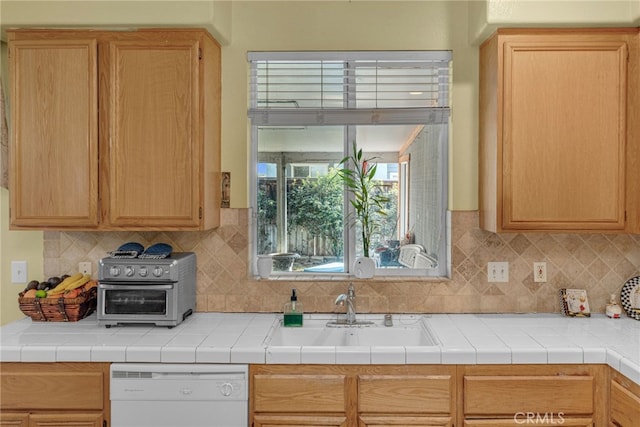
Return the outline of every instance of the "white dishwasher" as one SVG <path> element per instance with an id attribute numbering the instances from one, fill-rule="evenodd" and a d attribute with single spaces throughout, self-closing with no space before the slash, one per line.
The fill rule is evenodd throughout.
<path id="1" fill-rule="evenodd" d="M 248 427 L 248 365 L 191 364 L 113 363 L 110 370 L 111 427 Z"/>

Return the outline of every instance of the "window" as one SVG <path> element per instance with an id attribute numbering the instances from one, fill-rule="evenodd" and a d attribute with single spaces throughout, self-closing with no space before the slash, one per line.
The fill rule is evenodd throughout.
<path id="1" fill-rule="evenodd" d="M 376 163 L 376 190 L 385 195 L 388 201 L 376 218 L 378 226 L 367 255 L 375 259 L 379 275 L 446 276 L 448 269 L 447 167 L 449 115 L 450 52 L 416 52 L 255 52 L 249 54 L 250 72 L 250 101 L 249 116 L 251 123 L 253 172 L 251 189 L 254 212 L 255 255 L 273 254 L 275 274 L 333 274 L 348 273 L 355 258 L 364 255 L 347 190 L 335 172 L 354 144 Z"/>

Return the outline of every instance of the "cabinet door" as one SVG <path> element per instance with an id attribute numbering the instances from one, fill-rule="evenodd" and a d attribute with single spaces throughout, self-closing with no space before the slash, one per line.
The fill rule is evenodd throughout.
<path id="1" fill-rule="evenodd" d="M 0 412 L 0 427 L 29 427 L 29 413 L 9 413 L 2 411 L 4 412 Z"/>
<path id="2" fill-rule="evenodd" d="M 502 200 L 504 229 L 623 230 L 625 226 L 625 166 L 627 78 L 627 44 L 623 41 L 602 41 L 594 37 L 533 37 L 504 42 L 503 154 L 504 193 Z"/>
<path id="3" fill-rule="evenodd" d="M 9 48 L 11 75 L 12 136 L 10 153 L 11 171 L 10 189 L 11 207 L 11 225 L 15 227 L 65 227 L 70 226 L 90 228 L 97 226 L 99 221 L 98 201 L 97 66 L 97 44 L 95 40 L 23 40 L 13 41 L 9 40 Z"/>
<path id="4" fill-rule="evenodd" d="M 493 232 L 547 231 L 586 232 L 639 232 L 638 184 L 640 177 L 637 166 L 640 150 L 638 143 L 638 89 L 640 82 L 637 66 L 640 47 L 637 29 L 601 29 L 566 30 L 560 29 L 501 29 L 481 46 L 479 90 L 480 101 L 479 192 L 480 227 Z"/>
<path id="5" fill-rule="evenodd" d="M 107 406 L 108 392 L 105 396 L 105 384 L 108 380 L 108 365 L 93 363 L 58 363 L 54 364 L 40 363 L 2 363 L 0 374 L 0 409 L 12 411 L 43 411 L 80 410 L 88 412 L 101 411 Z"/>
<path id="6" fill-rule="evenodd" d="M 366 415 L 379 414 L 398 414 L 403 415 L 407 414 L 424 415 L 428 414 L 447 415 L 455 411 L 452 406 L 453 390 L 453 379 L 451 375 L 386 375 L 377 374 L 373 375 L 358 375 L 358 412 Z"/>
<path id="7" fill-rule="evenodd" d="M 253 407 L 256 413 L 314 413 L 318 414 L 325 413 L 343 413 L 347 411 L 346 380 L 346 376 L 342 374 L 319 374 L 315 375 L 291 374 L 257 374 L 252 377 L 253 385 Z"/>
<path id="8" fill-rule="evenodd" d="M 138 41 L 111 41 L 104 60 L 109 71 L 109 84 L 105 94 L 109 119 L 103 139 L 108 140 L 108 153 L 102 157 L 109 161 L 102 164 L 108 185 L 103 192 L 108 208 L 108 223 L 113 226 L 168 227 L 197 227 L 200 223 L 200 164 L 202 153 L 198 123 L 207 119 L 200 116 L 199 69 L 199 44 L 197 40 L 171 41 L 159 36 L 150 39 L 146 37 Z"/>
<path id="9" fill-rule="evenodd" d="M 594 395 L 595 379 L 590 376 L 557 376 L 545 375 L 535 376 L 515 375 L 493 376 L 480 376 L 464 375 L 464 415 L 470 418 L 477 417 L 501 416 L 506 418 L 518 413 L 584 415 L 591 415 L 594 411 Z M 509 396 L 509 399 L 495 399 L 500 395 Z"/>
<path id="10" fill-rule="evenodd" d="M 507 419 L 464 420 L 464 427 L 516 427 L 524 425 L 554 426 L 575 427 L 592 427 L 595 425 L 592 418 L 568 418 L 558 414 L 550 415 L 552 414 L 515 414 L 513 418 Z"/>
<path id="11" fill-rule="evenodd" d="M 57 413 L 55 414 L 31 414 L 29 418 L 29 427 L 103 427 L 103 416 L 99 413 Z"/>
<path id="12" fill-rule="evenodd" d="M 434 417 L 412 416 L 405 415 L 405 416 L 394 415 L 392 416 L 359 416 L 359 427 L 393 427 L 404 426 L 427 427 L 452 427 L 452 422 L 450 417 Z"/>
<path id="13" fill-rule="evenodd" d="M 634 394 L 616 381 L 611 381 L 610 410 L 610 415 L 613 426 L 620 427 L 640 427 L 640 396 Z"/>
<path id="14" fill-rule="evenodd" d="M 347 427 L 346 416 L 305 415 L 257 415 L 254 416 L 253 423 L 253 427 L 299 427 L 304 426 L 327 427 Z"/>
<path id="15" fill-rule="evenodd" d="M 103 427 L 103 415 L 99 413 L 37 413 L 33 414 L 25 413 L 6 413 L 4 412 L 0 414 L 0 427 L 93 427 Z"/>

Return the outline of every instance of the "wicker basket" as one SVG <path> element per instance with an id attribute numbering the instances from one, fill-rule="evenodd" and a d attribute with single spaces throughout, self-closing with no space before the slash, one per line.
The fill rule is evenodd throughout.
<path id="1" fill-rule="evenodd" d="M 96 309 L 97 292 L 97 288 L 93 287 L 87 291 L 82 293 L 76 298 L 25 298 L 21 292 L 19 295 L 19 307 L 22 312 L 34 321 L 65 322 L 74 322 L 86 317 Z"/>

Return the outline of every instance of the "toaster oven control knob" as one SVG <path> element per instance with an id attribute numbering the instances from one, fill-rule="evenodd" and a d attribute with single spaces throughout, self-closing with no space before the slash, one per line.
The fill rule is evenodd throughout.
<path id="1" fill-rule="evenodd" d="M 131 277 L 134 275 L 135 271 L 134 267 L 130 266 L 126 266 L 125 269 L 125 274 L 127 277 Z"/>
<path id="2" fill-rule="evenodd" d="M 115 277 L 119 276 L 121 272 L 120 267 L 116 266 L 111 266 L 109 270 L 110 275 Z"/>
<path id="3" fill-rule="evenodd" d="M 147 267 L 143 266 L 144 267 L 140 267 L 139 272 L 138 272 L 141 277 L 146 277 L 148 275 L 148 271 Z"/>
<path id="4" fill-rule="evenodd" d="M 157 277 L 161 277 L 164 271 L 162 267 L 160 266 L 156 266 L 153 271 L 153 275 Z"/>

